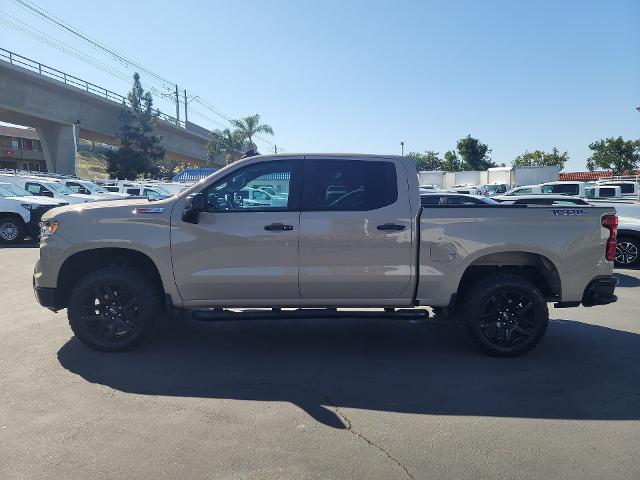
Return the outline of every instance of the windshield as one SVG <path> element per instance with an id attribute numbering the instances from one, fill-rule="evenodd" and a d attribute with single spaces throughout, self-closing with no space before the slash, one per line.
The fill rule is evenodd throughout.
<path id="1" fill-rule="evenodd" d="M 94 193 L 106 193 L 106 191 L 98 185 L 92 182 L 88 182 L 81 184 L 84 186 L 90 191 Z"/>
<path id="2" fill-rule="evenodd" d="M 2 184 L 0 187 L 8 191 L 14 196 L 30 196 L 31 194 L 25 190 L 15 185 L 11 184 Z"/>
<path id="3" fill-rule="evenodd" d="M 70 189 L 63 185 L 58 183 L 52 182 L 53 183 L 49 183 L 45 184 L 47 187 L 56 192 L 60 194 L 66 195 L 74 193 L 70 190 Z"/>
<path id="4" fill-rule="evenodd" d="M 3 187 L 5 186 L 0 185 L 0 197 L 6 197 L 15 196 L 10 191 L 5 188 Z"/>

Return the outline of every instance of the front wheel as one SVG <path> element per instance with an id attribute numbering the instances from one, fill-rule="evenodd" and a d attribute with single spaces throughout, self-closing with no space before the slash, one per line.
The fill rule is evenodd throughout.
<path id="1" fill-rule="evenodd" d="M 78 339 L 91 348 L 103 351 L 117 351 L 130 349 L 142 341 L 152 328 L 156 320 L 163 312 L 162 293 L 158 287 L 148 276 L 136 269 L 116 266 L 103 268 L 85 276 L 77 284 L 71 292 L 68 304 L 68 314 L 70 326 Z"/>
<path id="2" fill-rule="evenodd" d="M 617 240 L 615 254 L 615 266 L 620 267 L 636 267 L 640 262 L 640 240 L 632 237 L 621 237 Z"/>
<path id="3" fill-rule="evenodd" d="M 24 222 L 19 218 L 11 216 L 0 217 L 0 242 L 10 244 L 15 244 L 21 242 L 24 238 L 26 234 L 26 228 Z"/>
<path id="4" fill-rule="evenodd" d="M 532 283 L 520 276 L 512 274 L 490 274 L 478 280 L 463 291 L 461 300 L 458 304 L 458 315 L 466 324 L 471 337 L 485 352 L 495 356 L 514 356 L 527 352 L 539 343 L 546 332 L 549 316 L 546 302 L 540 291 Z"/>

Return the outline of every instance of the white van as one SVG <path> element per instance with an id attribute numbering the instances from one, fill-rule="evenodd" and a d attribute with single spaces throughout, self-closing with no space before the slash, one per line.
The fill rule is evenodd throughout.
<path id="1" fill-rule="evenodd" d="M 585 197 L 589 199 L 604 198 L 622 198 L 621 187 L 612 185 L 590 185 L 585 188 Z"/>
<path id="2" fill-rule="evenodd" d="M 638 182 L 629 180 L 600 180 L 596 182 L 597 185 L 608 186 L 616 186 L 620 187 L 622 196 L 636 197 L 637 198 L 640 194 L 640 185 Z"/>
<path id="3" fill-rule="evenodd" d="M 576 181 L 558 181 L 545 183 L 540 185 L 541 193 L 546 194 L 561 194 L 574 196 L 585 197 L 585 190 L 586 182 Z"/>
<path id="4" fill-rule="evenodd" d="M 85 195 L 75 194 L 64 185 L 56 181 L 47 178 L 15 175 L 0 175 L 0 181 L 4 181 L 15 184 L 30 193 L 31 195 L 49 197 L 70 204 L 86 203 L 95 200 Z"/>

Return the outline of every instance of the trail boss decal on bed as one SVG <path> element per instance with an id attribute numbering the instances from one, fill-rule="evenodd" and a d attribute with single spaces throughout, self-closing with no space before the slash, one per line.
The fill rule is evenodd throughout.
<path id="1" fill-rule="evenodd" d="M 583 209 L 550 209 L 554 216 L 581 216 L 585 215 L 585 213 Z"/>
<path id="2" fill-rule="evenodd" d="M 139 207 L 141 208 L 137 208 L 133 209 L 132 213 L 135 214 L 157 214 L 162 213 L 166 210 L 165 209 L 164 207 Z"/>

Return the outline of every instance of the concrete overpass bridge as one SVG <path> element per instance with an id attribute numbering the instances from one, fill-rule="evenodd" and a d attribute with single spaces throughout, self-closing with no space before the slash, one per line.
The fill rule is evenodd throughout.
<path id="1" fill-rule="evenodd" d="M 3 49 L 0 49 L 0 121 L 33 127 L 37 130 L 44 152 L 49 171 L 67 174 L 76 174 L 76 140 L 80 138 L 119 146 L 118 134 L 120 126 L 119 117 L 123 96 L 91 83 Z M 206 165 L 207 157 L 204 147 L 208 141 L 209 131 L 190 122 L 180 122 L 166 114 L 162 114 L 155 131 L 163 137 L 162 144 L 166 151 L 166 158 L 202 165 Z"/>

